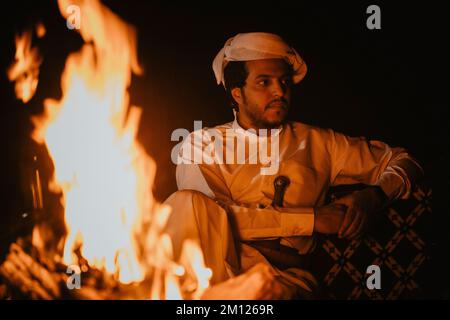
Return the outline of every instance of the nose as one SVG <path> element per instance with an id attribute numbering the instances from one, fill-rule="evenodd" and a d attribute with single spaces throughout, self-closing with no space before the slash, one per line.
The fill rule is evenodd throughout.
<path id="1" fill-rule="evenodd" d="M 286 86 L 280 81 L 275 81 L 273 82 L 272 91 L 272 95 L 276 97 L 283 97 L 286 91 Z"/>

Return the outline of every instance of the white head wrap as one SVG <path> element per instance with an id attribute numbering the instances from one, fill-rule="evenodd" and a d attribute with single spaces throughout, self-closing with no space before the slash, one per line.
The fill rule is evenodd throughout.
<path id="1" fill-rule="evenodd" d="M 241 33 L 227 40 L 224 47 L 218 53 L 213 62 L 213 68 L 218 85 L 223 84 L 225 87 L 224 74 L 224 70 L 229 61 L 245 61 L 265 59 L 282 58 L 293 67 L 293 82 L 298 83 L 303 79 L 307 71 L 306 64 L 294 48 L 285 43 L 282 38 L 277 35 L 268 33 L 257 32 L 253 33 Z"/>

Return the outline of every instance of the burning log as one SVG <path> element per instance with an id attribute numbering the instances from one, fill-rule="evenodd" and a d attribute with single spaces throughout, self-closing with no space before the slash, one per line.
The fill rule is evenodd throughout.
<path id="1" fill-rule="evenodd" d="M 62 279 L 60 274 L 53 272 L 37 261 L 24 251 L 18 243 L 13 243 L 10 248 L 9 254 L 7 255 L 6 259 L 0 267 L 0 276 L 7 284 L 9 288 L 13 290 L 13 296 L 16 292 L 20 295 L 34 299 L 43 299 L 48 300 L 57 298 L 61 295 L 61 291 L 59 283 Z"/>
<path id="2" fill-rule="evenodd" d="M 16 243 L 11 244 L 9 252 L 5 260 L 0 266 L 0 278 L 5 284 L 0 287 L 0 299 L 13 299 L 18 298 L 48 300 L 59 299 L 99 300 L 108 299 L 138 299 L 144 297 L 144 288 L 148 285 L 148 281 L 144 281 L 138 284 L 132 284 L 126 285 L 119 282 L 114 276 L 102 270 L 84 264 L 82 276 L 83 281 L 81 287 L 77 288 L 72 288 L 68 285 L 70 281 L 70 274 L 66 273 L 69 266 L 53 261 L 46 261 L 32 248 L 29 253 L 22 247 L 25 246 L 23 239 L 19 239 Z"/>

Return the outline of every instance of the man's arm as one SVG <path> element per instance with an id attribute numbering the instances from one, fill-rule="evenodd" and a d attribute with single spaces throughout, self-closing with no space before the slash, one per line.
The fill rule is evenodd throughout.
<path id="1" fill-rule="evenodd" d="M 330 156 L 332 160 L 332 185 L 362 183 L 370 185 L 379 186 L 387 197 L 389 202 L 399 199 L 404 199 L 408 198 L 416 181 L 422 177 L 423 171 L 419 164 L 408 153 L 404 148 L 393 148 L 385 143 L 374 140 L 370 141 L 364 138 L 352 138 L 336 132 L 331 132 Z"/>
<path id="2" fill-rule="evenodd" d="M 306 236 L 312 234 L 314 227 L 314 212 L 313 208 L 303 208 L 284 210 L 276 209 L 271 206 L 264 208 L 252 208 L 241 206 L 235 204 L 217 165 L 178 164 L 176 170 L 177 185 L 179 190 L 187 189 L 200 191 L 207 196 L 213 199 L 231 214 L 233 221 L 242 240 L 268 239 L 273 238 L 295 236 Z"/>
<path id="3" fill-rule="evenodd" d="M 404 148 L 392 148 L 381 141 L 369 141 L 363 138 L 353 138 L 337 133 L 332 132 L 330 152 L 332 163 L 332 185 L 362 183 L 369 185 L 366 189 L 358 191 L 335 202 L 346 206 L 347 210 L 346 215 L 339 231 L 339 236 L 353 238 L 361 235 L 364 230 L 371 213 L 379 211 L 395 200 L 408 198 L 416 182 L 423 176 L 423 170 Z"/>
<path id="4" fill-rule="evenodd" d="M 200 191 L 207 196 L 213 199 L 230 213 L 241 240 L 257 240 L 283 237 L 304 236 L 310 236 L 313 232 L 328 233 L 336 233 L 343 219 L 345 212 L 344 206 L 334 204 L 318 208 L 307 207 L 297 208 L 276 208 L 269 206 L 265 208 L 247 207 L 236 205 L 233 201 L 230 193 L 223 178 L 215 165 L 179 164 L 176 169 L 177 186 L 179 190 L 187 189 Z"/>

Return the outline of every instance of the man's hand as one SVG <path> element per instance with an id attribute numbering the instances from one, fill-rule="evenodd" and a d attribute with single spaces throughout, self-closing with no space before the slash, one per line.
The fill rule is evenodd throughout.
<path id="1" fill-rule="evenodd" d="M 346 205 L 346 210 L 345 217 L 339 229 L 338 234 L 339 238 L 344 238 L 353 239 L 359 237 L 363 234 L 367 227 L 369 219 L 372 214 L 381 210 L 387 204 L 387 198 L 383 191 L 378 186 L 370 186 L 360 191 L 356 191 L 351 194 L 336 200 L 332 203 L 334 204 Z"/>
<path id="2" fill-rule="evenodd" d="M 317 232 L 327 234 L 336 234 L 339 230 L 344 218 L 347 208 L 345 205 L 333 203 L 328 205 L 316 208 L 314 218 L 314 231 Z"/>

